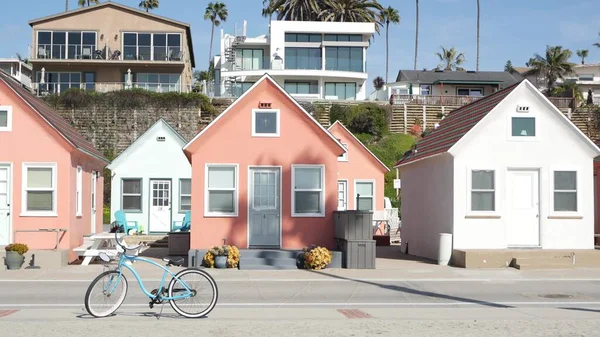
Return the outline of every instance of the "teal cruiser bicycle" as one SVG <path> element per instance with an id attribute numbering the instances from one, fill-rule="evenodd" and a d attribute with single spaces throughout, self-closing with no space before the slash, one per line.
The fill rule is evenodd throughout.
<path id="1" fill-rule="evenodd" d="M 127 246 L 121 243 L 115 232 L 118 263 L 116 268 L 107 270 L 96 277 L 89 286 L 85 296 L 85 307 L 87 312 L 94 317 L 99 318 L 108 317 L 118 310 L 124 301 L 128 290 L 128 282 L 122 271 L 127 268 L 135 277 L 143 293 L 150 299 L 149 307 L 153 308 L 155 304 L 163 304 L 167 300 L 175 312 L 187 318 L 199 318 L 207 315 L 215 308 L 218 298 L 218 289 L 215 281 L 206 271 L 195 268 L 186 268 L 175 274 L 169 270 L 170 266 L 181 266 L 184 262 L 183 258 L 178 259 L 162 258 L 166 264 L 166 268 L 151 260 L 133 255 L 146 244 L 134 246 Z M 164 270 L 161 282 L 158 288 L 148 291 L 132 264 L 135 261 L 146 262 Z M 105 262 L 110 262 L 110 257 L 105 253 L 100 253 L 100 258 Z M 167 275 L 171 276 L 167 285 Z"/>

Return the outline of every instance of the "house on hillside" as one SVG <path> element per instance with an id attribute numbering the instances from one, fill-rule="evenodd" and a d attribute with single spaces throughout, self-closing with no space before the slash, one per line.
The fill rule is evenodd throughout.
<path id="1" fill-rule="evenodd" d="M 109 164 L 107 168 L 111 170 L 112 175 L 111 188 L 111 221 L 115 221 L 115 212 L 121 210 L 125 212 L 127 221 L 136 221 L 144 233 L 149 234 L 166 233 L 172 230 L 173 221 L 179 221 L 184 217 L 184 213 L 191 210 L 191 165 L 181 150 L 187 141 L 165 120 L 161 118 Z"/>
<path id="2" fill-rule="evenodd" d="M 17 58 L 0 58 L 0 70 L 4 71 L 26 88 L 31 89 L 32 75 L 32 66 L 24 61 Z"/>
<path id="3" fill-rule="evenodd" d="M 267 73 L 183 148 L 192 166 L 192 209 L 191 250 L 202 250 L 225 242 L 241 248 L 267 248 L 300 249 L 313 243 L 335 249 L 333 212 L 342 205 L 346 208 L 356 207 L 350 194 L 340 202 L 339 193 L 361 193 L 359 203 L 361 208 L 384 208 L 383 177 L 388 168 L 377 160 L 368 158 L 371 154 L 340 125 L 335 125 L 328 131 L 297 103 L 283 87 Z M 347 181 L 346 190 L 350 184 L 351 191 L 338 189 L 340 180 Z"/>
<path id="4" fill-rule="evenodd" d="M 401 177 L 402 219 L 402 244 L 409 254 L 432 258 L 437 258 L 438 233 L 453 233 L 453 252 L 475 250 L 505 250 L 509 248 L 562 249 L 594 249 L 594 190 L 593 161 L 600 153 L 600 149 L 543 95 L 527 79 L 451 112 L 438 127 L 424 138 L 394 166 Z"/>
<path id="5" fill-rule="evenodd" d="M 108 162 L 100 152 L 59 115 L 44 102 L 34 96 L 26 89 L 4 72 L 0 71 L 0 217 L 0 246 L 16 242 L 27 244 L 30 249 L 56 249 L 68 251 L 69 262 L 77 259 L 72 249 L 82 244 L 84 235 L 102 231 L 103 170 Z"/>
<path id="6" fill-rule="evenodd" d="M 31 56 L 30 61 L 33 66 L 33 88 L 38 95 L 60 93 L 72 88 L 101 92 L 133 88 L 139 88 L 160 92 L 190 92 L 193 80 L 194 54 L 190 24 L 185 23 L 110 1 L 58 13 L 29 21 L 32 28 Z"/>

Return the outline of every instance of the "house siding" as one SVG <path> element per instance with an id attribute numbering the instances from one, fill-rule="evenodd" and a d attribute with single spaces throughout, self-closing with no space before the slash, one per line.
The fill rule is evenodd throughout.
<path id="1" fill-rule="evenodd" d="M 12 164 L 12 210 L 11 214 L 12 232 L 16 230 L 29 230 L 41 228 L 66 228 L 67 232 L 60 242 L 59 248 L 69 250 L 70 261 L 75 259 L 72 249 L 82 244 L 83 235 L 91 232 L 91 195 L 91 169 L 102 172 L 103 163 L 88 156 L 71 154 L 77 151 L 62 138 L 40 117 L 34 112 L 3 83 L 0 83 L 0 105 L 12 106 L 12 132 L 0 132 L 0 162 Z M 56 206 L 57 216 L 46 217 L 28 216 L 22 216 L 23 178 L 23 163 L 56 163 Z M 16 234 L 12 241 L 27 244 L 30 249 L 51 249 L 55 247 L 56 233 L 31 233 L 23 232 Z M 84 170 L 83 181 L 83 214 L 81 218 L 75 218 L 76 165 L 82 165 Z M 99 178 L 97 191 L 99 202 L 98 208 L 99 212 L 97 223 L 101 226 L 102 220 L 101 204 L 103 187 L 101 178 Z"/>
<path id="2" fill-rule="evenodd" d="M 248 190 L 249 166 L 281 166 L 282 170 L 281 183 L 282 217 L 281 246 L 285 249 L 297 249 L 310 244 L 322 245 L 332 249 L 336 246 L 333 236 L 333 213 L 337 208 L 337 157 L 342 151 L 317 124 L 312 121 L 274 84 L 268 80 L 264 80 L 236 102 L 234 107 L 226 113 L 189 146 L 187 150 L 191 155 L 192 169 L 192 210 L 191 249 L 200 249 L 222 244 L 225 238 L 227 243 L 243 248 L 248 248 Z M 238 215 L 234 217 L 204 217 L 205 196 L 205 164 L 238 164 Z M 309 164 L 324 165 L 325 169 L 324 191 L 325 205 L 325 217 L 291 217 L 292 164 Z M 280 137 L 270 138 L 251 137 L 252 109 L 258 108 L 259 102 L 272 102 L 272 109 L 280 109 Z"/>
<path id="3" fill-rule="evenodd" d="M 507 248 L 507 222 L 506 211 L 509 205 L 506 195 L 506 176 L 508 169 L 526 168 L 539 170 L 540 232 L 540 244 L 543 249 L 593 249 L 594 219 L 593 164 L 594 151 L 583 143 L 583 138 L 575 137 L 575 131 L 564 122 L 533 90 L 530 86 L 521 85 L 489 115 L 451 150 L 455 156 L 454 197 L 455 202 L 454 227 L 454 249 L 496 249 Z M 469 168 L 494 169 L 497 175 L 496 196 L 499 219 L 467 219 L 467 180 Z M 555 219 L 549 218 L 552 206 L 551 199 L 553 179 L 552 170 L 568 168 L 577 170 L 578 188 L 578 210 L 582 219 Z M 539 141 L 509 141 L 510 121 L 508 114 L 515 112 L 517 105 L 525 105 L 530 107 L 530 113 L 536 115 L 538 122 L 536 127 Z"/>

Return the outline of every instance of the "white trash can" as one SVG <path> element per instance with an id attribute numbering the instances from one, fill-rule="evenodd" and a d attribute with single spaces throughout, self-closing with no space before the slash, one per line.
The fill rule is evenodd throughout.
<path id="1" fill-rule="evenodd" d="M 439 233 L 438 260 L 438 265 L 448 265 L 451 257 L 452 251 L 452 234 L 448 233 Z"/>

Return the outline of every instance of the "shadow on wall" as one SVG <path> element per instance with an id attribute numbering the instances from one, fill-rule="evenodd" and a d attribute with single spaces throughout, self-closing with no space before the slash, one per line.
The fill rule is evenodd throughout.
<path id="1" fill-rule="evenodd" d="M 333 219 L 333 212 L 337 209 L 336 191 L 331 191 L 331 187 L 325 185 L 325 217 L 311 218 L 304 217 L 298 218 L 291 218 L 292 169 L 291 164 L 282 164 L 279 153 L 269 154 L 264 153 L 251 165 L 260 166 L 281 166 L 281 175 L 280 179 L 281 187 L 280 191 L 281 223 L 282 249 L 301 249 L 305 246 L 313 244 L 325 246 L 330 249 L 336 249 L 336 243 L 334 238 Z M 226 235 L 226 244 L 235 245 L 244 250 L 248 246 L 239 244 L 248 241 L 248 195 L 250 191 L 248 166 L 240 164 L 240 179 L 244 174 L 248 189 L 239 191 L 239 217 L 230 218 L 229 229 Z M 307 146 L 291 161 L 286 162 L 297 164 L 327 164 L 327 160 L 333 156 L 329 149 L 311 148 Z M 336 168 L 329 172 L 325 166 L 325 184 L 332 179 L 338 180 L 330 175 L 338 173 Z M 214 245 L 223 244 L 222 237 Z M 336 163 L 338 159 L 334 157 L 332 162 Z M 337 184 L 328 184 L 337 188 Z"/>

